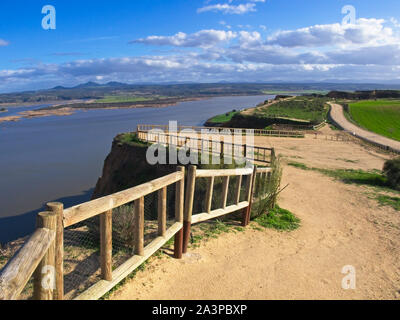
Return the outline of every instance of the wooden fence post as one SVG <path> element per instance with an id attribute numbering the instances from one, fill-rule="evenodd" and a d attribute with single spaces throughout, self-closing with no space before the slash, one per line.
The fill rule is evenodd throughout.
<path id="1" fill-rule="evenodd" d="M 272 148 L 271 153 L 271 166 L 273 166 L 276 160 L 276 157 L 275 148 Z"/>
<path id="2" fill-rule="evenodd" d="M 33 296 L 34 300 L 53 300 L 53 296 L 54 288 L 56 283 L 55 276 L 55 242 L 53 241 L 49 248 L 47 252 L 38 266 L 35 272 L 34 277 L 34 291 Z M 37 217 L 37 228 L 46 228 L 53 231 L 57 232 L 57 213 L 53 212 L 40 212 Z"/>
<path id="3" fill-rule="evenodd" d="M 158 236 L 164 237 L 166 233 L 167 215 L 167 187 L 165 187 L 158 191 Z"/>
<path id="4" fill-rule="evenodd" d="M 197 170 L 196 166 L 190 166 L 187 179 L 186 194 L 185 204 L 184 219 L 183 243 L 183 253 L 187 252 L 188 245 L 190 236 L 193 206 L 195 188 L 196 176 L 196 170 Z"/>
<path id="5" fill-rule="evenodd" d="M 100 241 L 101 269 L 102 279 L 108 281 L 112 281 L 112 209 L 100 215 Z"/>
<path id="6" fill-rule="evenodd" d="M 210 213 L 212 208 L 212 203 L 214 184 L 215 179 L 214 177 L 210 177 L 208 182 L 206 194 L 205 203 L 205 209 L 207 213 Z"/>
<path id="7" fill-rule="evenodd" d="M 255 165 L 254 167 L 253 174 L 249 176 L 248 175 L 247 190 L 247 198 L 249 203 L 248 207 L 244 209 L 243 213 L 243 217 L 242 226 L 246 227 L 250 222 L 251 213 L 253 198 L 254 188 L 257 171 L 257 166 Z"/>
<path id="8" fill-rule="evenodd" d="M 134 234 L 135 250 L 135 254 L 140 256 L 144 256 L 144 197 L 141 197 L 141 198 L 135 201 L 135 223 L 134 227 L 135 229 Z"/>
<path id="9" fill-rule="evenodd" d="M 242 177 L 241 175 L 237 177 L 237 183 L 235 193 L 235 203 L 236 205 L 240 203 L 241 186 L 242 184 Z"/>
<path id="10" fill-rule="evenodd" d="M 179 166 L 176 171 L 183 173 L 183 178 L 176 183 L 176 188 L 175 209 L 175 218 L 176 222 L 183 223 L 184 216 L 184 191 L 185 167 Z M 183 233 L 183 226 L 180 231 L 175 235 L 174 248 L 174 257 L 177 259 L 182 259 Z"/>
<path id="11" fill-rule="evenodd" d="M 64 207 L 62 203 L 47 203 L 47 210 L 50 212 L 54 212 L 57 216 L 57 224 L 55 246 L 55 270 L 56 274 L 55 276 L 56 284 L 55 282 L 56 290 L 54 293 L 54 300 L 64 300 L 64 236 L 63 215 L 63 211 Z"/>
<path id="12" fill-rule="evenodd" d="M 228 175 L 227 177 L 223 177 L 222 188 L 221 209 L 226 209 L 227 203 L 229 184 L 230 178 Z"/>

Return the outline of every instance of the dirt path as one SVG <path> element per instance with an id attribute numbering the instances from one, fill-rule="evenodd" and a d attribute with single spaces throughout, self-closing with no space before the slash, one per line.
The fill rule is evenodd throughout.
<path id="1" fill-rule="evenodd" d="M 290 184 L 289 188 L 283 193 L 279 202 L 281 206 L 294 212 L 302 221 L 302 228 L 290 233 L 268 230 L 258 231 L 250 227 L 243 232 L 225 234 L 203 244 L 199 248 L 190 250 L 183 260 L 166 259 L 154 260 L 149 267 L 112 295 L 112 299 L 309 299 L 400 299 L 400 213 L 389 207 L 381 207 L 370 196 L 371 189 L 365 187 L 345 184 L 313 171 L 305 171 L 286 165 L 283 184 Z M 293 160 L 320 167 L 341 168 L 380 169 L 386 157 L 349 142 L 334 142 L 315 139 L 260 138 L 256 142 L 265 146 L 274 145 L 287 161 Z M 342 290 L 341 283 L 344 276 L 341 272 L 344 265 L 353 265 L 356 270 L 356 290 Z"/>
<path id="2" fill-rule="evenodd" d="M 396 141 L 374 133 L 363 129 L 359 127 L 348 121 L 344 115 L 342 106 L 334 103 L 330 103 L 332 108 L 330 114 L 333 120 L 345 130 L 353 133 L 357 136 L 362 138 L 368 141 L 377 143 L 384 146 L 388 146 L 395 150 L 400 151 L 400 142 Z"/>

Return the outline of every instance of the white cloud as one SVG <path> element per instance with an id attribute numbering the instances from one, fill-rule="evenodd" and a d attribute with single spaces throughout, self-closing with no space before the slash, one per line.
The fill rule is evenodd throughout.
<path id="1" fill-rule="evenodd" d="M 396 28 L 400 28 L 400 24 L 398 20 L 392 17 L 391 19 L 390 17 L 390 21 Z"/>
<path id="2" fill-rule="evenodd" d="M 217 30 L 203 30 L 190 34 L 180 32 L 170 36 L 151 36 L 131 42 L 152 45 L 182 47 L 195 49 L 168 49 L 161 55 L 150 55 L 134 57 L 76 60 L 60 64 L 34 64 L 16 69 L 0 70 L 0 89 L 9 91 L 10 85 L 44 83 L 73 83 L 99 80 L 104 81 L 142 82 L 185 81 L 210 82 L 223 80 L 228 81 L 303 81 L 312 80 L 375 81 L 399 79 L 400 61 L 400 39 L 394 28 L 396 20 L 388 22 L 378 19 L 359 19 L 356 25 L 331 24 L 310 26 L 298 29 L 276 32 L 266 40 L 259 32 L 246 30 L 231 31 Z"/>
<path id="3" fill-rule="evenodd" d="M 256 4 L 254 3 L 247 3 L 245 4 L 234 5 L 228 4 L 218 4 L 206 6 L 198 9 L 197 11 L 198 13 L 202 13 L 210 11 L 215 12 L 221 12 L 224 14 L 243 14 L 256 11 Z"/>
<path id="4" fill-rule="evenodd" d="M 238 35 L 234 32 L 230 31 L 218 30 L 212 30 L 202 30 L 192 34 L 188 34 L 180 32 L 172 36 L 150 36 L 146 38 L 134 40 L 130 43 L 141 43 L 151 45 L 164 45 L 180 47 L 200 47 L 205 48 L 214 46 L 224 42 L 227 42 L 235 38 Z"/>
<path id="5" fill-rule="evenodd" d="M 267 41 L 268 44 L 273 44 L 291 48 L 296 47 L 315 47 L 339 45 L 345 46 L 348 45 L 362 45 L 367 46 L 392 44 L 399 41 L 393 35 L 392 29 L 384 26 L 385 20 L 381 19 L 363 19 L 358 19 L 357 24 L 339 24 L 317 25 L 296 30 L 280 31 L 269 37 Z"/>
<path id="6" fill-rule="evenodd" d="M 244 48 L 253 46 L 257 46 L 261 45 L 262 41 L 262 40 L 261 36 L 259 32 L 254 32 L 240 31 L 239 34 L 239 40 L 240 46 Z"/>
<path id="7" fill-rule="evenodd" d="M 5 40 L 1 39 L 0 40 L 0 47 L 4 46 L 8 46 L 9 44 L 9 42 Z"/>

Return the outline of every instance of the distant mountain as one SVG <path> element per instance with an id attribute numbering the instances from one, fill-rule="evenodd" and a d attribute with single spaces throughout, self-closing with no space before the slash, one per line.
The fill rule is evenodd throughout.
<path id="1" fill-rule="evenodd" d="M 72 88 L 75 89 L 81 89 L 90 88 L 101 87 L 102 85 L 95 82 L 86 82 L 88 83 L 81 84 L 74 87 Z"/>

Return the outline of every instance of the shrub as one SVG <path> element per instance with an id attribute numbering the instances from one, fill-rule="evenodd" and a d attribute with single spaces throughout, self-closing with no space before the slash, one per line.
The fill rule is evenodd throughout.
<path id="1" fill-rule="evenodd" d="M 390 160 L 386 161 L 386 162 L 383 169 L 385 176 L 386 174 L 388 184 L 393 188 L 397 190 L 400 190 L 400 157 L 397 158 L 392 160 Z"/>

